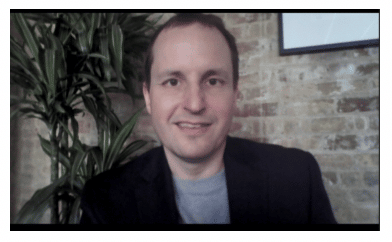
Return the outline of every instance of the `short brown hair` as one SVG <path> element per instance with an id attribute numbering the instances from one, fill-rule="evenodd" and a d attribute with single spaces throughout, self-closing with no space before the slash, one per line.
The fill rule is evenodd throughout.
<path id="1" fill-rule="evenodd" d="M 182 13 L 174 16 L 170 19 L 163 25 L 159 27 L 152 37 L 147 52 L 144 71 L 146 84 L 148 90 L 150 89 L 151 75 L 151 68 L 153 61 L 153 56 L 152 52 L 154 44 L 157 38 L 161 32 L 165 29 L 181 26 L 186 26 L 190 25 L 194 23 L 198 23 L 204 26 L 212 28 L 217 28 L 222 34 L 226 40 L 229 46 L 230 50 L 233 69 L 233 78 L 234 88 L 236 88 L 238 83 L 239 75 L 239 69 L 238 52 L 234 37 L 225 27 L 223 22 L 221 18 L 214 15 L 208 14 L 209 15 L 198 13 Z"/>

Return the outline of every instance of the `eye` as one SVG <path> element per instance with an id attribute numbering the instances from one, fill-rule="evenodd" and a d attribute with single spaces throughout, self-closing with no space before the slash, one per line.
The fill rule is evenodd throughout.
<path id="1" fill-rule="evenodd" d="M 221 84 L 223 83 L 219 80 L 215 78 L 212 78 L 208 80 L 208 84 L 212 86 L 215 86 Z"/>
<path id="2" fill-rule="evenodd" d="M 161 84 L 164 85 L 175 86 L 179 85 L 179 81 L 176 79 L 171 79 L 167 80 Z"/>

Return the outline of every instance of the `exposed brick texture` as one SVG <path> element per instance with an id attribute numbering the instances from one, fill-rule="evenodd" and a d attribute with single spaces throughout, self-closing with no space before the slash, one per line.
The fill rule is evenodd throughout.
<path id="1" fill-rule="evenodd" d="M 375 47 L 288 56 L 279 56 L 278 15 L 273 13 L 218 13 L 238 42 L 240 71 L 239 90 L 236 113 L 229 134 L 233 136 L 246 138 L 259 142 L 265 142 L 302 149 L 311 152 L 319 163 L 323 176 L 323 181 L 330 199 L 335 216 L 339 223 L 379 223 L 379 111 L 380 107 L 379 90 L 379 48 Z M 11 216 L 29 199 L 35 190 L 49 183 L 49 160 L 40 148 L 36 134 L 47 135 L 47 130 L 38 120 L 30 120 L 19 121 L 19 126 L 12 129 L 11 141 L 11 186 L 14 205 Z M 130 140 L 141 139 L 152 141 L 143 151 L 161 144 L 152 127 L 151 117 L 144 111 Z M 122 95 L 113 95 L 113 107 L 123 123 L 139 107 L 143 105 L 143 101 L 133 102 Z M 92 145 L 96 141 L 96 131 L 92 116 L 87 115 L 78 117 L 82 139 Z M 160 23 L 170 18 L 173 14 L 165 14 Z"/>
<path id="2" fill-rule="evenodd" d="M 379 185 L 379 173 L 377 172 L 365 172 L 364 175 L 364 183 L 368 186 L 373 187 Z"/>
<path id="3" fill-rule="evenodd" d="M 276 103 L 258 103 L 256 104 L 246 104 L 241 108 L 237 109 L 235 115 L 237 117 L 254 117 L 271 116 L 275 116 L 277 113 L 277 108 L 278 104 Z"/>
<path id="4" fill-rule="evenodd" d="M 346 119 L 341 117 L 335 117 L 331 118 L 320 118 L 312 120 L 311 125 L 311 131 L 315 133 L 320 132 L 338 132 L 343 131 L 346 127 Z"/>
<path id="5" fill-rule="evenodd" d="M 378 111 L 379 109 L 379 98 L 377 97 L 371 97 L 367 98 L 346 98 L 339 100 L 337 104 L 338 110 L 338 112 L 343 113 L 358 111 L 362 112 L 369 111 Z"/>

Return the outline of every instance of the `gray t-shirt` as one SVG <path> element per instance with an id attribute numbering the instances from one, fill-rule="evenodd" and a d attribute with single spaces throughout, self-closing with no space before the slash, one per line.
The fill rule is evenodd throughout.
<path id="1" fill-rule="evenodd" d="M 228 198 L 225 174 L 225 170 L 224 169 L 211 177 L 194 181 L 190 180 L 185 180 L 175 177 L 173 178 L 176 196 L 175 196 L 178 209 L 182 219 L 181 223 L 190 224 L 230 224 L 230 219 Z"/>

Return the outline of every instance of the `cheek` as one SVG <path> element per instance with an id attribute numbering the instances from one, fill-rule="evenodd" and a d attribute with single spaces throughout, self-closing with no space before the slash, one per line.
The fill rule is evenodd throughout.
<path id="1" fill-rule="evenodd" d="M 159 105 L 161 109 L 165 110 L 169 110 L 173 108 L 177 102 L 177 101 L 173 96 L 169 96 L 160 100 L 160 103 L 157 104 Z"/>
<path id="2" fill-rule="evenodd" d="M 152 115 L 156 116 L 160 116 L 162 118 L 166 118 L 162 116 L 171 116 L 175 109 L 178 105 L 178 103 L 181 103 L 179 98 L 178 95 L 173 95 L 173 94 L 156 91 L 152 97 L 151 99 Z"/>
<path id="3" fill-rule="evenodd" d="M 231 121 L 235 108 L 236 103 L 235 102 L 236 99 L 231 95 L 226 95 L 228 96 L 220 96 L 212 97 L 210 103 L 211 108 L 215 111 L 218 116 L 223 119 L 227 119 L 227 121 Z"/>

